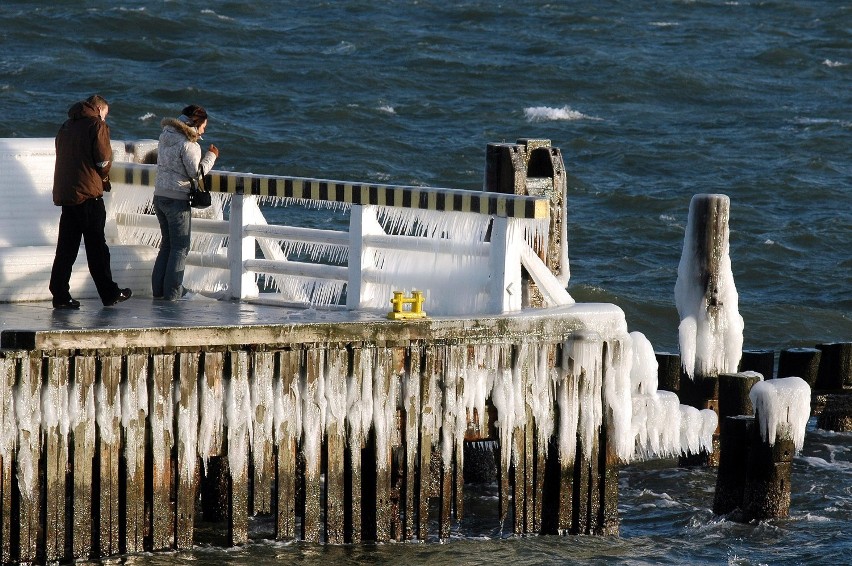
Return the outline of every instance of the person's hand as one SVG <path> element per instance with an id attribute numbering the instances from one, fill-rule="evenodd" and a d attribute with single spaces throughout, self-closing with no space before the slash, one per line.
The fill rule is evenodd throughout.
<path id="1" fill-rule="evenodd" d="M 218 159 L 219 154 L 219 150 L 218 149 L 215 145 L 211 144 L 210 143 L 209 150 L 207 151 L 214 153 L 214 154 Z"/>

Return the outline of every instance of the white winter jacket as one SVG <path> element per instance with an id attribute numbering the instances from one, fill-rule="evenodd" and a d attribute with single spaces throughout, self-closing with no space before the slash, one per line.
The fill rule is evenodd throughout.
<path id="1" fill-rule="evenodd" d="M 162 196 L 178 200 L 188 200 L 190 175 L 194 175 L 200 169 L 202 175 L 206 175 L 212 168 L 217 157 L 213 152 L 207 151 L 202 158 L 202 149 L 198 142 L 199 136 L 196 128 L 183 121 L 182 118 L 167 118 L 162 121 L 163 130 L 159 138 L 158 150 L 157 173 L 154 196 Z"/>

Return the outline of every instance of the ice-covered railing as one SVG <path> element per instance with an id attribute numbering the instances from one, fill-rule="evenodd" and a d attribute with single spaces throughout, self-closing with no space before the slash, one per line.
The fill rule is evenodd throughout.
<path id="1" fill-rule="evenodd" d="M 212 207 L 193 219 L 193 240 L 185 282 L 193 290 L 244 299 L 267 298 L 312 306 L 344 306 L 348 308 L 387 308 L 393 291 L 422 291 L 426 299 L 425 310 L 434 315 L 490 314 L 520 310 L 522 298 L 521 265 L 540 289 L 548 306 L 570 305 L 574 301 L 541 259 L 537 250 L 547 249 L 549 208 L 547 198 L 439 188 L 349 183 L 326 180 L 213 171 L 205 180 L 215 199 Z M 157 166 L 118 162 L 112 168 L 113 190 L 112 208 L 121 242 L 159 244 L 159 228 L 150 208 Z M 349 212 L 349 230 L 343 231 L 268 224 L 260 205 L 276 206 L 302 205 Z"/>

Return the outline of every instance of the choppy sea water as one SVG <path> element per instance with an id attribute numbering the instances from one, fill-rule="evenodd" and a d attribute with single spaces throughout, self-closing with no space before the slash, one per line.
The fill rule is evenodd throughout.
<path id="1" fill-rule="evenodd" d="M 274 2 L 61 0 L 47 4 L 1 0 L 0 5 L 0 137 L 53 137 L 71 102 L 98 91 L 110 101 L 113 139 L 157 138 L 160 120 L 192 102 L 206 106 L 212 118 L 205 138 L 220 148 L 219 170 L 475 189 L 483 185 L 486 144 L 528 138 L 547 138 L 563 152 L 569 174 L 570 293 L 579 301 L 612 302 L 624 309 L 630 330 L 643 331 L 657 350 L 678 350 L 674 289 L 690 198 L 697 193 L 726 193 L 731 199 L 731 260 L 745 327 L 745 347 L 778 349 L 852 340 L 852 3 L 837 0 L 689 0 L 569 2 L 413 1 Z M 320 548 L 263 541 L 238 549 L 199 548 L 195 553 L 133 558 L 139 564 L 194 562 L 240 564 L 269 561 L 470 564 L 507 560 L 523 565 L 571 562 L 705 564 L 835 563 L 852 546 L 852 436 L 810 430 L 794 468 L 791 519 L 751 525 L 734 525 L 710 513 L 715 479 L 712 471 L 630 466 L 621 473 L 621 537 L 511 538 L 488 520 L 463 522 L 450 544 Z M 488 491 L 477 494 L 469 507 L 490 509 Z M 339 223 L 332 213 L 311 216 L 317 225 Z M 268 213 L 279 222 L 297 222 L 278 208 Z"/>

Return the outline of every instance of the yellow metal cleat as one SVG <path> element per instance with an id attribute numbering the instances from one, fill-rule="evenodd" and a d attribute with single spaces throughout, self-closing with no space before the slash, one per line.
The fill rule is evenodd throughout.
<path id="1" fill-rule="evenodd" d="M 422 310 L 422 306 L 425 300 L 421 291 L 412 291 L 411 297 L 406 298 L 403 292 L 397 291 L 393 291 L 393 297 L 390 301 L 393 306 L 393 310 L 386 315 L 388 319 L 396 320 L 422 318 L 426 318 L 426 313 Z M 405 310 L 405 306 L 410 306 L 409 310 Z"/>

